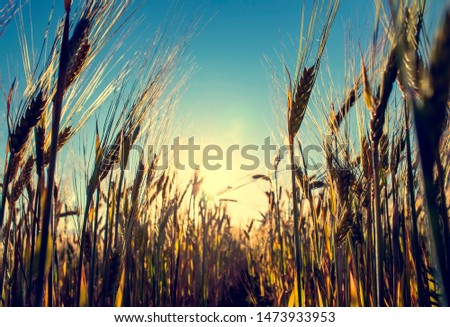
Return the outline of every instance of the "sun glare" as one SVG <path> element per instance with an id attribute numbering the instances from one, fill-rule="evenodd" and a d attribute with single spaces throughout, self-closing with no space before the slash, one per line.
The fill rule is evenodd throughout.
<path id="1" fill-rule="evenodd" d="M 239 173 L 235 171 L 219 170 L 217 171 L 207 171 L 202 174 L 203 180 L 202 186 L 201 188 L 210 199 L 214 200 L 218 200 L 222 194 L 233 187 L 233 182 L 239 178 Z"/>

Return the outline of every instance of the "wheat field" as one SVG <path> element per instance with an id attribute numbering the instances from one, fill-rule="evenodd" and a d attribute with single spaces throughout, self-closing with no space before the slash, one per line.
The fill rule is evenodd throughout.
<path id="1" fill-rule="evenodd" d="M 274 61 L 274 81 L 268 81 L 279 99 L 274 126 L 267 126 L 267 134 L 274 130 L 286 143 L 286 154 L 273 158 L 273 171 L 251 173 L 248 181 L 263 184 L 263 209 L 238 223 L 230 206 L 239 199 L 210 200 L 200 171 L 193 170 L 183 183 L 174 164 L 160 170 L 162 145 L 176 133 L 177 101 L 190 90 L 188 80 L 193 71 L 187 47 L 202 31 L 202 18 L 194 18 L 181 28 L 167 23 L 166 28 L 177 30 L 177 37 L 170 40 L 164 28 L 152 36 L 145 56 L 124 55 L 131 26 L 139 31 L 139 9 L 134 1 L 56 1 L 55 6 L 64 6 L 64 14 L 47 25 L 46 33 L 34 45 L 24 37 L 17 40 L 22 52 L 23 78 L 9 78 L 2 71 L 3 106 L 6 117 L 0 129 L 6 134 L 0 218 L 0 306 L 413 306 L 448 306 L 450 298 L 450 126 L 449 121 L 450 59 L 450 6 L 441 7 L 442 16 L 432 34 L 426 25 L 427 1 L 375 1 L 376 24 L 369 40 L 362 40 L 346 67 L 346 85 L 323 87 L 322 74 L 340 80 L 324 58 L 341 4 L 339 0 L 317 1 L 297 17 L 301 29 L 294 69 Z M 25 9 L 9 1 L 1 11 L 0 38 L 10 31 L 14 22 L 20 31 Z M 319 172 L 309 169 L 305 149 L 310 131 L 322 148 L 324 169 Z M 81 158 L 82 174 L 76 174 L 65 160 L 74 152 Z M 156 151 L 149 156 L 136 156 L 132 149 L 153 143 Z M 286 174 L 281 173 L 282 164 L 289 163 L 292 169 Z"/>

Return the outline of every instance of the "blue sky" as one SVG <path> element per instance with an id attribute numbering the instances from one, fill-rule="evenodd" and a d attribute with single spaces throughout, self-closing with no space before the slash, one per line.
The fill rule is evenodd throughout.
<path id="1" fill-rule="evenodd" d="M 270 88 L 274 87 L 269 78 L 269 71 L 264 62 L 264 56 L 268 57 L 282 73 L 282 66 L 278 56 L 281 53 L 292 60 L 287 62 L 293 70 L 298 41 L 302 7 L 305 6 L 307 14 L 313 0 L 267 0 L 263 1 L 251 0 L 198 0 L 175 2 L 182 13 L 189 18 L 201 12 L 202 18 L 198 35 L 192 40 L 190 52 L 198 67 L 189 79 L 188 89 L 184 93 L 178 110 L 185 118 L 190 128 L 183 127 L 186 134 L 199 132 L 199 123 L 206 135 L 225 133 L 231 128 L 230 124 L 240 122 L 245 123 L 245 138 L 263 138 L 267 136 L 265 124 L 271 123 L 272 107 L 270 101 Z M 367 36 L 372 32 L 374 6 L 372 1 L 362 1 L 342 0 L 327 46 L 326 63 L 336 77 L 335 85 L 342 81 L 344 62 L 345 64 L 344 39 L 350 34 L 354 44 L 367 41 Z M 7 85 L 14 76 L 20 75 L 20 66 L 19 47 L 14 20 L 0 40 L 2 60 L 0 66 L 2 79 Z M 161 25 L 171 5 L 171 1 L 163 0 L 147 0 L 139 12 L 145 17 L 142 24 L 145 34 L 139 27 L 134 33 L 134 37 L 143 40 L 150 39 L 154 29 Z M 62 1 L 43 1 L 31 0 L 31 9 L 36 47 L 44 30 L 52 3 L 55 8 L 54 19 L 62 16 Z M 432 9 L 442 8 L 444 0 L 428 2 Z M 436 11 L 432 10 L 431 21 L 436 21 Z M 25 11 L 25 20 L 28 13 L 28 6 Z"/>
<path id="2" fill-rule="evenodd" d="M 299 36 L 302 6 L 309 12 L 312 0 L 268 0 L 264 1 L 250 0 L 221 1 L 217 0 L 199 0 L 195 1 L 178 1 L 176 5 L 184 16 L 190 18 L 201 12 L 202 18 L 198 35 L 191 42 L 190 53 L 197 67 L 191 75 L 178 107 L 178 115 L 173 134 L 186 138 L 193 136 L 202 143 L 214 143 L 225 146 L 235 143 L 242 144 L 259 144 L 277 128 L 273 113 L 272 90 L 274 86 L 270 79 L 270 72 L 264 58 L 268 57 L 278 72 L 283 73 L 280 55 L 286 56 L 289 69 L 294 70 Z M 344 67 L 347 59 L 344 45 L 350 36 L 354 47 L 360 42 L 366 42 L 373 29 L 373 16 L 374 6 L 372 1 L 362 1 L 342 0 L 329 39 L 322 67 L 322 72 L 327 66 L 334 77 L 333 82 L 339 91 L 343 89 Z M 21 78 L 21 62 L 15 21 L 12 22 L 0 40 L 0 71 L 3 87 L 8 88 L 14 76 Z M 132 36 L 132 41 L 150 39 L 155 29 L 162 24 L 171 4 L 169 0 L 148 0 L 139 12 L 143 15 L 142 27 L 137 28 Z M 63 1 L 43 1 L 31 0 L 31 11 L 27 6 L 24 13 L 26 20 L 31 12 L 36 46 L 40 45 L 42 32 L 45 28 L 52 2 L 55 6 L 54 21 L 62 16 Z M 208 176 L 214 185 L 237 180 L 248 173 L 236 171 L 232 173 L 223 172 L 219 177 Z M 428 1 L 430 8 L 428 22 L 437 23 L 440 17 L 440 11 L 448 1 Z M 6 122 L 2 119 L 3 125 L 0 129 L 0 143 L 5 145 Z M 263 187 L 258 185 L 246 201 L 253 206 L 253 195 Z M 5 117 L 5 99 L 0 103 L 1 117 Z M 359 58 L 357 53 L 351 53 L 353 57 Z M 330 84 L 325 77 L 324 84 Z M 138 42 L 137 46 L 146 46 Z M 241 190 L 248 195 L 248 190 Z M 216 185 L 220 188 L 227 185 Z"/>

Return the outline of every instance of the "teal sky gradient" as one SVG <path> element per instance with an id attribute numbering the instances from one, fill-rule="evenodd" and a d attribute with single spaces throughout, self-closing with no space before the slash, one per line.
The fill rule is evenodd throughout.
<path id="1" fill-rule="evenodd" d="M 188 88 L 184 93 L 180 103 L 179 113 L 186 118 L 183 130 L 186 135 L 195 134 L 202 128 L 207 135 L 224 133 L 231 128 L 230 123 L 238 121 L 245 123 L 245 136 L 263 138 L 267 135 L 267 129 L 265 125 L 272 122 L 272 109 L 270 95 L 271 82 L 268 67 L 265 63 L 264 56 L 269 58 L 280 74 L 283 70 L 279 55 L 285 55 L 288 60 L 288 67 L 294 71 L 294 61 L 297 51 L 302 7 L 305 6 L 306 13 L 310 12 L 312 0 L 268 0 L 264 1 L 250 0 L 198 0 L 194 1 L 176 1 L 175 5 L 187 19 L 201 12 L 202 18 L 198 35 L 192 40 L 190 52 L 198 67 L 189 78 Z M 336 78 L 334 82 L 339 87 L 343 80 L 345 57 L 344 46 L 346 37 L 351 36 L 354 45 L 360 42 L 367 42 L 367 37 L 372 32 L 374 6 L 372 1 L 362 1 L 342 0 L 328 43 L 322 72 L 327 64 Z M 13 20 L 5 33 L 0 39 L 1 53 L 0 70 L 4 89 L 20 72 L 21 63 L 15 25 Z M 144 30 L 137 28 L 132 35 L 133 42 L 139 38 L 138 47 L 145 48 L 143 41 L 151 39 L 153 31 L 163 23 L 172 2 L 165 0 L 147 0 L 139 12 L 144 18 L 142 24 Z M 31 15 L 33 22 L 36 49 L 41 43 L 41 37 L 46 25 L 50 9 L 54 5 L 54 21 L 62 16 L 62 1 L 43 1 L 31 0 Z M 439 10 L 447 0 L 429 1 L 431 23 L 439 19 Z M 25 20 L 28 13 L 28 6 L 25 13 Z"/>
<path id="2" fill-rule="evenodd" d="M 272 89 L 276 87 L 270 80 L 270 71 L 264 57 L 269 58 L 277 72 L 282 76 L 283 68 L 280 56 L 285 56 L 290 70 L 294 71 L 300 28 L 302 6 L 308 14 L 313 0 L 268 0 L 264 1 L 250 0 L 221 1 L 217 0 L 200 0 L 196 1 L 177 1 L 176 6 L 187 20 L 200 13 L 202 18 L 197 36 L 192 40 L 189 51 L 197 67 L 191 75 L 179 104 L 173 134 L 186 138 L 194 136 L 204 143 L 216 143 L 224 146 L 235 143 L 261 145 L 266 137 L 277 131 L 278 127 L 273 112 L 281 109 L 273 107 Z M 328 68 L 334 77 L 333 82 L 338 92 L 343 90 L 346 57 L 345 46 L 350 35 L 352 47 L 356 49 L 359 42 L 365 43 L 373 32 L 374 14 L 374 5 L 372 1 L 342 0 L 327 45 L 321 69 L 322 74 Z M 20 50 L 14 19 L 0 39 L 0 62 L 1 90 L 5 95 L 14 77 L 22 78 Z M 151 38 L 155 29 L 163 23 L 171 4 L 169 0 L 147 0 L 138 14 L 143 15 L 142 28 L 138 27 L 129 39 L 142 49 L 147 46 L 141 42 Z M 55 21 L 63 16 L 63 0 L 43 1 L 31 0 L 31 10 L 35 39 L 35 47 L 40 47 L 42 34 L 46 25 L 50 9 L 53 3 L 55 8 L 53 16 Z M 449 0 L 428 1 L 429 9 L 428 23 L 433 27 L 440 21 L 442 10 Z M 0 100 L 0 140 L 3 154 L 7 135 L 5 116 L 7 99 Z M 326 88 L 331 83 L 324 74 L 323 82 Z M 351 58 L 359 58 L 359 54 L 351 52 Z M 26 6 L 25 17 L 30 14 Z M 229 178 L 239 178 L 238 173 Z"/>

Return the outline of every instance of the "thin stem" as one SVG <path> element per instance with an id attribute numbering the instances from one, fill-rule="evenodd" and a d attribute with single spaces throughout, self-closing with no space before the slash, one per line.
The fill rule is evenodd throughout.
<path id="1" fill-rule="evenodd" d="M 93 242 L 91 258 L 91 263 L 89 281 L 89 287 L 88 291 L 89 297 L 89 306 L 92 306 L 94 302 L 94 296 L 93 294 L 95 278 L 95 270 L 97 250 L 97 237 L 99 208 L 100 188 L 100 186 L 97 187 L 97 192 L 94 223 L 93 236 Z"/>
<path id="2" fill-rule="evenodd" d="M 58 141 L 63 100 L 67 70 L 67 64 L 69 60 L 69 54 L 68 41 L 70 17 L 70 5 L 66 9 L 65 21 L 62 40 L 61 44 L 60 59 L 57 84 L 57 90 L 53 100 L 52 128 L 50 150 L 50 158 L 47 180 L 47 189 L 44 210 L 41 245 L 39 259 L 39 267 L 36 292 L 36 306 L 42 306 L 43 294 L 45 279 L 45 265 L 47 254 L 50 220 L 51 222 L 53 191 L 54 187 L 56 166 L 56 160 L 58 148 Z"/>
<path id="3" fill-rule="evenodd" d="M 413 255 L 415 263 L 415 271 L 417 280 L 418 290 L 418 305 L 423 306 L 425 301 L 424 300 L 424 296 L 425 292 L 423 283 L 422 268 L 423 264 L 419 244 L 419 237 L 417 223 L 416 201 L 413 178 L 412 163 L 412 154 L 410 137 L 409 128 L 409 117 L 406 99 L 404 99 L 405 121 L 406 142 L 407 160 L 407 170 L 408 188 L 408 192 L 410 197 L 410 201 L 412 221 L 412 233 Z"/>
<path id="4" fill-rule="evenodd" d="M 382 234 L 381 213 L 380 196 L 379 173 L 379 153 L 378 142 L 373 142 L 372 157 L 373 155 L 373 193 L 374 201 L 375 223 L 375 256 L 376 278 L 377 291 L 376 294 L 376 306 L 384 306 L 384 286 L 383 271 Z"/>
<path id="5" fill-rule="evenodd" d="M 303 307 L 302 298 L 302 294 L 301 275 L 302 269 L 301 258 L 299 228 L 299 220 L 298 203 L 296 187 L 296 180 L 294 162 L 294 154 L 293 137 L 290 137 L 290 145 L 291 171 L 293 199 L 294 223 L 294 232 L 295 252 L 296 270 L 297 292 L 299 305 Z"/>

